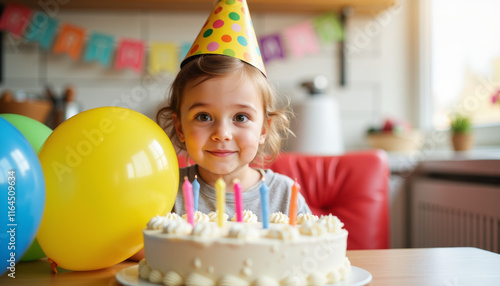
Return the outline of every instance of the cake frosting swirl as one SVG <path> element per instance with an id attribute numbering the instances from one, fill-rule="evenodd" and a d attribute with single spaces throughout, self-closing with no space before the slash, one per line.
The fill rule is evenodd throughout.
<path id="1" fill-rule="evenodd" d="M 206 214 L 203 213 L 199 211 L 197 211 L 193 213 L 193 220 L 195 223 L 200 222 L 209 222 L 211 221 L 210 217 Z M 185 220 L 187 220 L 187 214 L 183 214 L 182 217 Z"/>
<path id="2" fill-rule="evenodd" d="M 213 212 L 209 212 L 208 215 L 210 222 L 217 222 L 218 220 L 218 216 L 219 212 L 217 211 L 211 211 Z M 224 219 L 222 220 L 227 221 L 229 217 L 229 215 L 225 213 L 224 213 L 223 216 Z"/>
<path id="3" fill-rule="evenodd" d="M 220 236 L 220 228 L 216 225 L 212 223 L 207 222 L 203 222 L 201 223 L 197 223 L 194 228 L 193 231 L 193 236 L 195 236 L 201 238 L 216 238 Z"/>
<path id="4" fill-rule="evenodd" d="M 168 221 L 180 219 L 180 218 L 181 217 L 174 213 L 168 213 L 167 215 L 163 216 L 156 215 L 155 217 L 151 218 L 147 225 L 147 228 L 150 229 L 154 229 L 161 230 L 163 226 L 164 223 Z"/>
<path id="5" fill-rule="evenodd" d="M 288 224 L 289 222 L 289 217 L 281 212 L 278 212 L 271 214 L 269 218 L 269 222 L 271 223 L 282 224 Z"/>
<path id="6" fill-rule="evenodd" d="M 192 233 L 193 227 L 188 223 L 184 220 L 170 220 L 163 223 L 163 233 L 177 235 L 181 236 L 184 235 L 188 235 Z"/>
<path id="7" fill-rule="evenodd" d="M 258 230 L 254 227 L 248 226 L 249 225 L 238 223 L 240 224 L 235 224 L 231 226 L 230 231 L 229 229 L 228 237 L 235 238 L 243 240 L 255 240 L 259 238 L 260 234 Z"/>
<path id="8" fill-rule="evenodd" d="M 324 225 L 319 223 L 315 223 L 311 221 L 306 221 L 306 222 L 300 225 L 299 229 L 300 233 L 304 235 L 315 236 L 319 236 L 323 235 L 327 233 L 327 229 Z"/>
<path id="9" fill-rule="evenodd" d="M 302 224 L 309 221 L 311 222 L 315 222 L 318 221 L 318 216 L 311 214 L 307 213 L 305 214 L 299 214 L 297 217 L 297 224 Z"/>
<path id="10" fill-rule="evenodd" d="M 284 240 L 289 241 L 297 239 L 300 235 L 300 234 L 296 227 L 289 225 L 281 225 L 278 227 L 276 227 L 269 230 L 267 236 L 268 238 Z"/>
<path id="11" fill-rule="evenodd" d="M 248 210 L 244 210 L 242 214 L 242 216 L 243 222 L 248 223 L 256 223 L 258 222 L 258 218 L 252 211 Z M 236 213 L 231 219 L 231 221 L 236 222 L 237 220 L 237 218 Z"/>
<path id="12" fill-rule="evenodd" d="M 182 276 L 176 272 L 174 271 L 169 271 L 167 272 L 166 272 L 162 281 L 164 285 L 173 286 L 180 286 L 184 284 L 184 280 Z"/>
<path id="13" fill-rule="evenodd" d="M 329 232 L 335 233 L 341 231 L 344 225 L 338 217 L 331 214 L 327 215 L 329 216 L 321 216 L 320 220 L 319 218 L 319 223 L 323 224 Z"/>
<path id="14" fill-rule="evenodd" d="M 147 225 L 147 229 L 162 229 L 162 226 L 166 218 L 158 215 L 152 218 L 151 218 Z"/>

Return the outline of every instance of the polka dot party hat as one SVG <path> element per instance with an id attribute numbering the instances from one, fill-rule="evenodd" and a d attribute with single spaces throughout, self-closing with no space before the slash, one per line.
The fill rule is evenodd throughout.
<path id="1" fill-rule="evenodd" d="M 251 19 L 246 0 L 219 0 L 201 30 L 194 42 L 186 57 L 181 64 L 181 67 L 191 59 L 196 56 L 203 54 L 214 54 L 225 55 L 235 57 L 259 69 L 265 76 L 266 74 L 263 62 Z"/>

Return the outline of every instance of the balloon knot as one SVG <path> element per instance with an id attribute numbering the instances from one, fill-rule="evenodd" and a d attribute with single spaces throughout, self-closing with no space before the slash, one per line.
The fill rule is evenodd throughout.
<path id="1" fill-rule="evenodd" d="M 50 262 L 50 267 L 53 273 L 56 274 L 57 274 L 57 266 L 58 266 L 56 262 L 53 260 L 49 258 L 48 259 L 49 264 Z"/>

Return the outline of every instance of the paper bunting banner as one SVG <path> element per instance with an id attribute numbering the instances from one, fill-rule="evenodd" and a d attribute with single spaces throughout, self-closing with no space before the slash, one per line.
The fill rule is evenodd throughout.
<path id="1" fill-rule="evenodd" d="M 261 51 L 264 63 L 266 63 L 272 60 L 279 59 L 284 59 L 285 57 L 284 51 L 280 35 L 277 34 L 273 35 L 264 36 L 259 38 L 259 46 L 261 47 Z"/>
<path id="2" fill-rule="evenodd" d="M 53 50 L 55 54 L 64 53 L 68 54 L 73 60 L 78 60 L 79 56 L 80 58 L 81 51 L 83 47 L 85 34 L 85 30 L 79 27 L 67 24 L 64 24 L 61 28 Z"/>
<path id="3" fill-rule="evenodd" d="M 22 36 L 25 29 L 29 22 L 32 14 L 32 10 L 26 7 L 18 5 L 11 4 L 7 4 L 3 10 L 2 16 L 0 20 L 0 30 L 6 30 L 17 36 Z"/>
<path id="4" fill-rule="evenodd" d="M 304 22 L 297 25 L 285 29 L 284 33 L 288 42 L 288 46 L 296 58 L 300 58 L 307 54 L 315 54 L 319 52 L 318 42 L 313 26 L 311 22 Z"/>
<path id="5" fill-rule="evenodd" d="M 59 23 L 56 19 L 49 17 L 45 13 L 41 12 L 37 12 L 33 14 L 33 16 L 30 25 L 26 28 L 25 35 L 26 40 L 30 42 L 38 42 L 43 50 L 48 50 L 51 46 L 56 35 L 56 31 Z"/>
<path id="6" fill-rule="evenodd" d="M 0 18 L 0 30 L 4 30 L 15 36 L 8 39 L 19 44 L 27 42 L 38 43 L 42 49 L 49 50 L 53 44 L 52 51 L 56 54 L 67 54 L 74 60 L 78 60 L 81 56 L 85 62 L 97 62 L 106 67 L 111 67 L 114 58 L 114 68 L 118 70 L 129 68 L 141 74 L 146 56 L 146 43 L 140 40 L 128 39 L 122 39 L 117 46 L 114 36 L 92 31 L 88 37 L 86 29 L 69 24 L 63 24 L 60 28 L 60 22 L 52 16 L 57 15 L 45 10 L 33 12 L 30 8 L 15 4 L 6 4 Z M 259 46 L 263 62 L 267 64 L 275 60 L 285 60 L 289 57 L 299 58 L 309 54 L 317 54 L 320 48 L 319 42 L 328 44 L 344 40 L 344 29 L 338 17 L 333 13 L 326 13 L 311 20 L 294 25 L 274 34 L 258 37 L 258 45 L 252 43 L 252 46 Z M 149 44 L 148 68 L 150 73 L 155 74 L 161 72 L 177 73 L 180 62 L 186 57 L 193 43 L 156 42 Z M 245 33 L 254 35 L 252 28 Z M 82 56 L 82 50 L 86 44 L 86 48 Z M 116 58 L 112 57 L 116 49 Z M 256 37 L 251 36 L 249 41 Z"/>
<path id="7" fill-rule="evenodd" d="M 144 42 L 137 40 L 124 39 L 120 43 L 118 49 L 115 66 L 115 68 L 119 70 L 128 67 L 134 70 L 139 73 L 141 72 L 143 64 L 145 48 L 144 46 Z"/>
<path id="8" fill-rule="evenodd" d="M 340 21 L 336 15 L 332 13 L 327 13 L 314 19 L 313 23 L 317 34 L 320 40 L 324 43 L 330 43 L 334 41 L 342 41 L 344 37 L 343 27 Z"/>
<path id="9" fill-rule="evenodd" d="M 114 47 L 114 37 L 107 35 L 99 33 L 94 32 L 90 37 L 85 54 L 84 59 L 87 62 L 95 61 L 101 63 L 104 67 L 109 67 Z"/>
<path id="10" fill-rule="evenodd" d="M 178 58 L 179 58 L 177 45 L 173 43 L 152 43 L 150 49 L 149 64 L 150 74 L 156 74 L 164 71 L 174 73 L 177 71 L 179 65 Z"/>

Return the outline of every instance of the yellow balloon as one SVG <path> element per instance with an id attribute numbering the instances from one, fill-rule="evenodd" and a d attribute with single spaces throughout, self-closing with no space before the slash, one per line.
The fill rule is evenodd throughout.
<path id="1" fill-rule="evenodd" d="M 94 270 L 111 266 L 124 260 L 143 248 L 142 230 L 150 218 L 158 214 L 162 215 L 171 210 L 176 198 L 179 181 L 177 156 L 172 144 L 166 134 L 154 121 L 139 113 L 129 109 L 117 107 L 102 107 L 83 112 L 67 120 L 54 130 L 42 147 L 39 155 L 46 181 L 46 206 L 37 239 L 46 255 L 61 267 L 70 270 Z"/>

